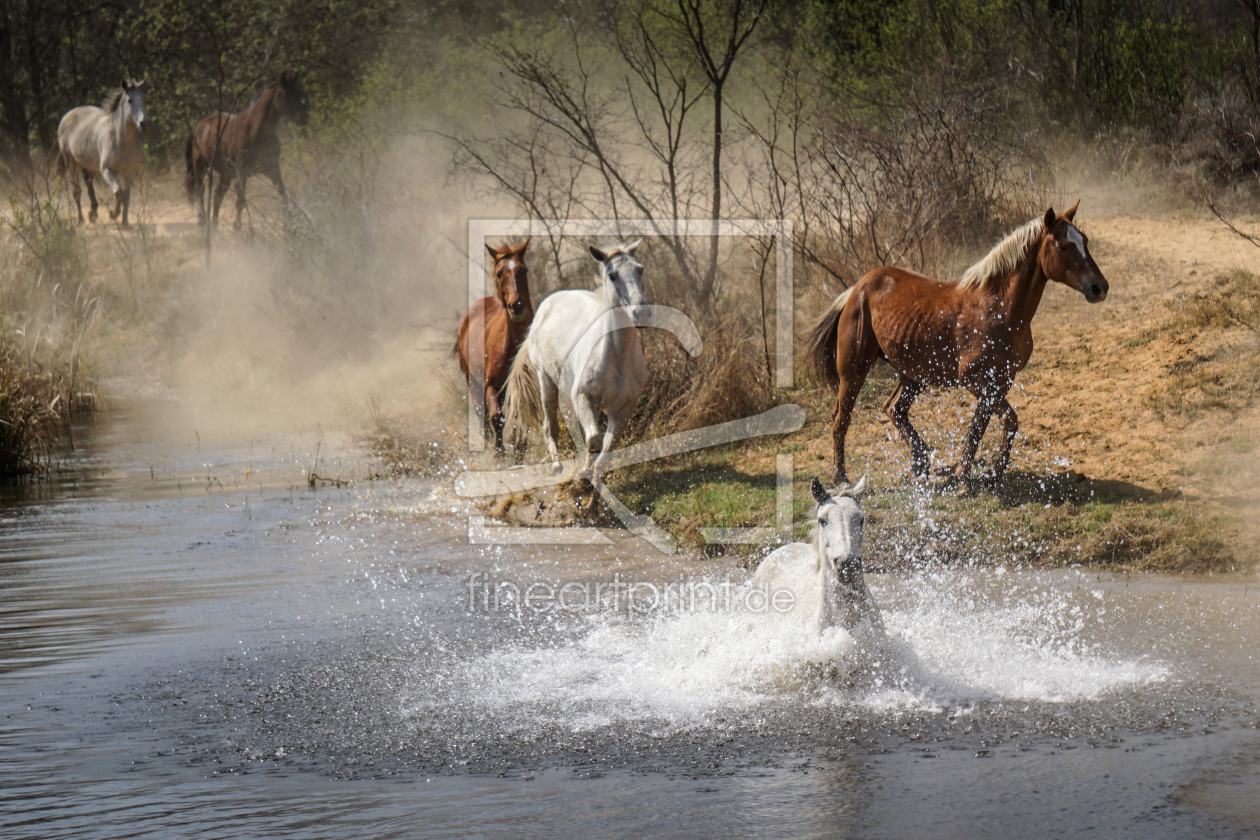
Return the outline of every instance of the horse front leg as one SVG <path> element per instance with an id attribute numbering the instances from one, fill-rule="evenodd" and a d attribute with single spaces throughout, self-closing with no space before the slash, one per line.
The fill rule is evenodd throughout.
<path id="1" fill-rule="evenodd" d="M 486 414 L 495 437 L 495 450 L 500 453 L 504 452 L 503 439 L 503 432 L 506 422 L 502 409 L 499 390 L 487 381 L 484 391 L 484 401 Z"/>
<path id="2" fill-rule="evenodd" d="M 287 214 L 289 209 L 290 199 L 283 181 L 279 166 L 279 159 L 267 165 L 263 172 L 272 182 L 276 188 L 281 199 L 282 206 Z"/>
<path id="3" fill-rule="evenodd" d="M 927 478 L 929 470 L 929 458 L 927 446 L 910 422 L 909 413 L 922 389 L 921 384 L 902 375 L 893 394 L 896 398 L 894 403 L 891 398 L 885 405 L 884 410 L 891 419 L 902 438 L 910 446 L 912 458 L 912 472 L 916 477 Z"/>
<path id="4" fill-rule="evenodd" d="M 241 222 L 242 214 L 246 204 L 246 197 L 245 193 L 246 177 L 242 174 L 236 178 L 236 215 L 233 227 L 234 232 L 241 230 Z"/>
<path id="5" fill-rule="evenodd" d="M 110 210 L 109 215 L 111 221 L 118 218 L 123 206 L 123 194 L 124 190 L 122 185 L 113 171 L 107 167 L 102 167 L 101 172 L 102 177 L 115 199 L 115 206 Z"/>
<path id="6" fill-rule="evenodd" d="M 218 184 L 215 188 L 213 197 L 212 220 L 213 226 L 217 228 L 219 219 L 220 208 L 224 197 L 232 182 L 232 177 L 226 176 L 221 176 Z"/>
<path id="7" fill-rule="evenodd" d="M 971 494 L 970 474 L 978 448 L 993 414 L 1005 400 L 1005 389 L 997 393 L 981 393 L 977 395 L 977 407 L 967 432 L 961 457 L 958 475 L 961 483 L 958 493 L 961 497 Z"/>
<path id="8" fill-rule="evenodd" d="M 121 229 L 126 230 L 130 229 L 129 218 L 129 210 L 131 190 L 131 186 L 129 183 L 123 190 L 121 194 L 122 212 L 122 220 L 120 225 Z"/>
<path id="9" fill-rule="evenodd" d="M 589 395 L 579 391 L 573 400 L 574 411 L 583 437 L 582 447 L 584 454 L 582 465 L 575 476 L 575 481 L 590 480 L 593 474 L 593 464 L 596 456 L 601 452 L 603 439 L 598 426 L 598 414 Z"/>
<path id="10" fill-rule="evenodd" d="M 592 466 L 592 473 L 597 478 L 602 478 L 608 461 L 619 437 L 625 425 L 626 415 L 620 415 L 606 414 L 607 422 L 604 434 L 602 436 L 601 446 Z"/>

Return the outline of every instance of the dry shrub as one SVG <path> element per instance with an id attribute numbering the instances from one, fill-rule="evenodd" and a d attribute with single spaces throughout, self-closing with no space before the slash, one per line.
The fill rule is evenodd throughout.
<path id="1" fill-rule="evenodd" d="M 634 438 L 650 438 L 756 415 L 773 406 L 773 382 L 762 355 L 760 326 L 734 314 L 727 314 L 707 329 L 701 328 L 704 341 L 702 352 L 695 358 L 690 358 L 673 336 L 653 331 L 643 334 L 650 373 L 648 383 L 629 427 Z"/>
<path id="2" fill-rule="evenodd" d="M 1006 73 L 989 72 L 969 77 L 957 67 L 935 67 L 933 71 L 890 81 L 871 96 L 850 95 L 839 102 L 801 95 L 799 76 L 791 95 L 777 95 L 776 115 L 796 127 L 790 138 L 763 136 L 768 171 L 781 183 L 767 185 L 763 192 L 786 196 L 781 211 L 796 210 L 798 251 L 807 266 L 818 266 L 846 286 L 877 265 L 902 265 L 932 274 L 941 270 L 951 251 L 984 247 L 1047 204 L 1043 192 L 1051 177 L 1027 103 Z"/>
<path id="3" fill-rule="evenodd" d="M 1174 133 L 1171 152 L 1174 163 L 1185 169 L 1196 179 L 1203 179 L 1217 188 L 1248 183 L 1253 189 L 1260 185 L 1260 113 L 1237 80 L 1226 80 L 1215 90 L 1201 93 L 1186 108 Z"/>
<path id="4" fill-rule="evenodd" d="M 28 362 L 7 337 L 0 345 L 0 478 L 9 478 L 44 471 L 61 432 L 62 408 L 70 405 L 68 380 L 57 372 Z"/>

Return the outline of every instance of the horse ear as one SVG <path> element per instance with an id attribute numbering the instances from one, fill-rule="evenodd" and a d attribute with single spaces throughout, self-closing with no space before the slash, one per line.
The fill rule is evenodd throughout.
<path id="1" fill-rule="evenodd" d="M 827 501 L 830 497 L 827 490 L 818 478 L 814 477 L 811 483 L 811 493 L 816 502 L 820 505 Z"/>
<path id="2" fill-rule="evenodd" d="M 636 250 L 642 242 L 642 237 L 641 237 L 622 249 L 626 253 L 630 256 L 633 257 Z"/>
<path id="3" fill-rule="evenodd" d="M 532 237 L 527 237 L 521 245 L 515 250 L 518 255 L 524 255 L 527 249 L 529 244 Z"/>
<path id="4" fill-rule="evenodd" d="M 1048 208 L 1044 218 L 1044 227 L 1047 232 L 1051 230 L 1057 221 L 1057 217 L 1053 209 L 1054 208 Z"/>
<path id="5" fill-rule="evenodd" d="M 847 495 L 849 495 L 855 499 L 859 499 L 868 491 L 867 481 L 867 477 L 863 476 L 857 483 L 848 490 Z"/>
<path id="6" fill-rule="evenodd" d="M 1062 214 L 1062 218 L 1072 223 L 1075 214 L 1079 205 L 1080 200 L 1079 198 L 1073 206 Z"/>
<path id="7" fill-rule="evenodd" d="M 604 263 L 607 259 L 607 254 L 594 246 L 590 246 L 590 253 L 597 262 Z"/>
<path id="8" fill-rule="evenodd" d="M 141 78 L 141 79 L 133 83 L 133 87 L 140 88 L 144 86 L 148 78 Z"/>
<path id="9" fill-rule="evenodd" d="M 492 258 L 497 260 L 498 256 L 498 251 L 494 247 L 487 243 L 486 242 L 485 246 Z"/>

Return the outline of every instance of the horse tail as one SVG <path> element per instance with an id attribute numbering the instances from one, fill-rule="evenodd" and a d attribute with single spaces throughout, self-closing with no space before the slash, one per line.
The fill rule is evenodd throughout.
<path id="1" fill-rule="evenodd" d="M 184 186 L 188 202 L 191 204 L 196 202 L 196 172 L 194 162 L 194 151 L 195 131 L 189 137 L 186 143 L 185 150 L 185 155 L 186 171 L 184 177 Z"/>
<path id="2" fill-rule="evenodd" d="M 826 385 L 834 390 L 838 389 L 840 384 L 837 366 L 837 341 L 839 320 L 854 287 L 850 287 L 838 296 L 812 327 L 807 342 L 807 352 L 819 376 Z"/>
<path id="3" fill-rule="evenodd" d="M 505 386 L 504 416 L 506 426 L 518 429 L 527 434 L 530 429 L 542 425 L 542 409 L 541 396 L 536 369 L 531 359 L 529 351 L 531 333 L 527 335 L 518 350 L 509 372 Z"/>
<path id="4" fill-rule="evenodd" d="M 55 156 L 56 172 L 56 177 L 64 179 L 69 166 L 66 150 L 58 143 L 57 151 Z"/>

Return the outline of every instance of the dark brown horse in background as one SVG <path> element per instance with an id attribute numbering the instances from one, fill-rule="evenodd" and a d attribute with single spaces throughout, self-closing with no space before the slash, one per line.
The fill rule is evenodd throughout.
<path id="1" fill-rule="evenodd" d="M 297 76 L 288 70 L 276 80 L 270 83 L 253 103 L 239 114 L 221 113 L 207 117 L 200 122 L 186 143 L 185 157 L 186 163 L 185 188 L 189 201 L 198 205 L 200 223 L 204 223 L 206 211 L 203 200 L 203 178 L 211 166 L 220 178 L 213 197 L 213 221 L 217 225 L 221 202 L 229 186 L 235 182 L 237 198 L 234 229 L 240 230 L 242 211 L 245 205 L 245 183 L 252 174 L 264 174 L 275 184 L 286 205 L 289 199 L 280 172 L 280 142 L 277 131 L 280 118 L 287 117 L 299 125 L 306 125 L 309 117 L 306 96 Z"/>
<path id="2" fill-rule="evenodd" d="M 524 258 L 529 242 L 528 238 L 518 246 L 486 247 L 493 259 L 496 296 L 482 298 L 464 311 L 459 322 L 454 351 L 458 356 L 461 369 L 470 386 L 484 378 L 483 394 L 473 394 L 483 417 L 488 417 L 494 432 L 496 449 L 503 450 L 502 434 L 505 423 L 501 401 L 501 394 L 513 362 L 533 319 L 534 311 L 528 287 L 528 273 Z M 484 337 L 483 362 L 480 371 L 472 358 L 473 350 L 472 334 L 480 328 Z"/>
<path id="3" fill-rule="evenodd" d="M 832 429 L 835 449 L 833 484 L 843 486 L 846 482 L 844 443 L 856 400 L 874 361 L 883 356 L 900 375 L 899 385 L 884 407 L 911 450 L 913 474 L 926 477 L 929 466 L 928 448 L 908 420 L 911 407 L 924 386 L 968 388 L 979 401 L 962 450 L 960 493 L 966 493 L 976 451 L 993 414 L 1003 417 L 1004 438 L 991 475 L 995 483 L 1009 464 L 1011 444 L 1018 430 L 1018 417 L 1006 398 L 1015 376 L 1027 363 L 1034 348 L 1031 324 L 1049 279 L 1079 290 L 1091 304 L 1104 300 L 1109 286 L 1090 254 L 1086 238 L 1072 223 L 1079 202 L 1060 217 L 1051 209 L 1012 233 L 954 283 L 941 283 L 910 271 L 887 266 L 874 269 L 840 295 L 812 329 L 809 352 L 822 379 L 839 392 Z"/>

